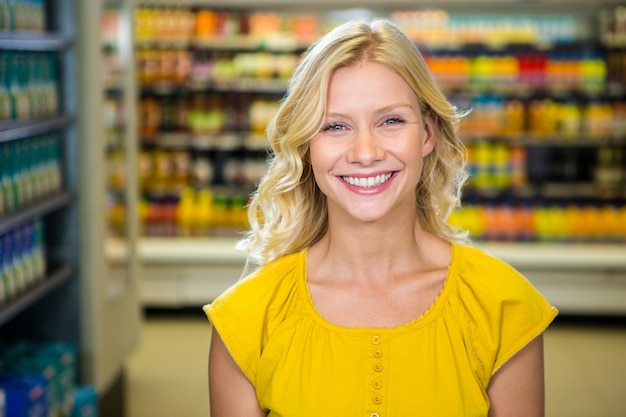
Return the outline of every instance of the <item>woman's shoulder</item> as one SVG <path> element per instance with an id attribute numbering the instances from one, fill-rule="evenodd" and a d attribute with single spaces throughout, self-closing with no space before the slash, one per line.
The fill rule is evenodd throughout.
<path id="1" fill-rule="evenodd" d="M 263 345 L 276 329 L 291 315 L 298 302 L 298 280 L 304 273 L 303 251 L 293 254 L 284 256 L 264 266 L 237 282 L 211 303 L 204 306 L 204 310 L 212 324 L 219 334 L 235 361 L 254 384 L 256 372 Z"/>
<path id="2" fill-rule="evenodd" d="M 523 276 L 515 267 L 503 260 L 477 247 L 468 245 L 457 247 L 458 255 L 456 260 L 457 264 L 457 273 L 460 279 L 468 286 L 475 289 L 479 286 L 486 290 L 490 290 L 498 294 L 505 294 L 510 291 L 517 291 L 522 287 L 532 286 L 526 277 Z"/>
<path id="3" fill-rule="evenodd" d="M 470 246 L 459 246 L 457 250 L 456 271 L 458 298 L 465 317 L 474 334 L 472 347 L 481 361 L 487 377 L 491 375 L 504 363 L 525 345 L 544 330 L 553 320 L 557 312 L 527 278 L 506 262 L 478 248 Z"/>
<path id="4" fill-rule="evenodd" d="M 503 322 L 506 327 L 515 326 L 517 321 L 527 321 L 522 327 L 538 322 L 546 324 L 554 318 L 556 311 L 529 279 L 508 263 L 482 249 L 471 246 L 460 246 L 456 267 L 457 291 L 459 299 L 467 316 L 484 324 L 489 322 L 498 329 Z"/>
<path id="5" fill-rule="evenodd" d="M 233 303 L 251 307 L 273 301 L 283 302 L 285 298 L 292 294 L 297 282 L 299 276 L 304 273 L 302 257 L 302 252 L 298 252 L 293 254 L 283 256 L 265 265 L 243 277 L 229 288 L 210 304 L 215 308 L 224 304 L 229 304 Z"/>

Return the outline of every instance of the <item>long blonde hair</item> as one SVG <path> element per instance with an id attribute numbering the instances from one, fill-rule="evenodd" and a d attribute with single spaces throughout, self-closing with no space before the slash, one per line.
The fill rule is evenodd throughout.
<path id="1" fill-rule="evenodd" d="M 251 228 L 236 247 L 248 250 L 248 264 L 259 267 L 283 255 L 294 253 L 315 243 L 327 232 L 328 218 L 326 198 L 317 186 L 308 159 L 310 139 L 321 129 L 326 109 L 326 96 L 330 78 L 335 69 L 363 61 L 384 64 L 401 75 L 419 98 L 424 114 L 433 118 L 437 139 L 434 151 L 425 157 L 422 176 L 416 190 L 416 208 L 420 223 L 424 229 L 449 241 L 466 241 L 466 233 L 449 225 L 446 221 L 451 211 L 460 204 L 461 188 L 468 177 L 464 167 L 466 150 L 457 134 L 459 120 L 463 115 L 449 103 L 437 86 L 421 54 L 408 37 L 391 22 L 384 20 L 376 20 L 372 22 L 353 21 L 340 25 L 321 38 L 307 50 L 291 78 L 277 113 L 267 126 L 266 133 L 271 149 L 268 171 L 259 184 L 248 206 L 248 217 Z"/>

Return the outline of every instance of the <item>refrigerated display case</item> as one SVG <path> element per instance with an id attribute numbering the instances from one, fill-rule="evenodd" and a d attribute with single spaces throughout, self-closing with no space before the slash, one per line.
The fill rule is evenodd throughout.
<path id="1" fill-rule="evenodd" d="M 470 229 L 477 244 L 510 261 L 523 272 L 564 312 L 626 314 L 624 253 L 626 249 L 626 131 L 623 127 L 625 80 L 606 77 L 606 72 L 621 73 L 605 59 L 612 55 L 600 41 L 597 24 L 600 8 L 614 9 L 619 2 L 607 1 L 592 5 L 576 0 L 549 0 L 522 5 L 511 2 L 478 1 L 468 7 L 461 2 L 447 1 L 416 6 L 400 1 L 382 5 L 346 0 L 333 4 L 303 5 L 293 1 L 266 2 L 263 6 L 242 0 L 225 6 L 209 0 L 179 2 L 137 2 L 135 18 L 139 113 L 140 172 L 139 179 L 143 212 L 138 252 L 142 265 L 143 305 L 199 305 L 213 298 L 240 276 L 244 257 L 231 249 L 246 220 L 241 216 L 246 199 L 263 170 L 267 154 L 262 133 L 286 87 L 285 81 L 302 51 L 322 30 L 350 17 L 390 17 L 404 27 L 422 49 L 438 81 L 455 105 L 473 110 L 461 126 L 469 151 L 472 178 L 464 194 L 464 208 L 450 218 Z M 112 258 L 124 252 L 109 241 Z M 616 51 L 614 61 L 622 62 L 624 52 Z M 188 23 L 191 14 L 196 21 L 193 31 Z M 172 33 L 171 27 L 185 28 Z"/>
<path id="2" fill-rule="evenodd" d="M 137 343 L 140 311 L 132 245 L 127 245 L 124 258 L 115 269 L 124 279 L 112 279 L 105 255 L 105 184 L 103 180 L 105 167 L 104 131 L 102 127 L 103 102 L 100 75 L 101 66 L 99 25 L 103 6 L 100 2 L 72 0 L 2 2 L 2 30 L 0 34 L 0 74 L 2 78 L 0 134 L 2 197 L 0 207 L 0 235 L 3 243 L 0 265 L 2 288 L 0 299 L 0 340 L 3 350 L 16 343 L 67 344 L 75 354 L 75 373 L 70 377 L 72 386 L 90 385 L 97 390 L 101 416 L 123 416 L 124 361 Z M 55 415 L 68 415 L 70 403 L 62 409 L 49 411 Z M 122 1 L 119 6 L 125 8 L 130 23 L 130 2 Z M 33 19 L 33 8 L 40 8 L 39 19 Z M 135 236 L 129 223 L 128 241 Z M 128 140 L 130 153 L 135 143 Z M 130 204 L 133 190 L 129 186 Z M 14 26 L 20 21 L 26 26 Z"/>

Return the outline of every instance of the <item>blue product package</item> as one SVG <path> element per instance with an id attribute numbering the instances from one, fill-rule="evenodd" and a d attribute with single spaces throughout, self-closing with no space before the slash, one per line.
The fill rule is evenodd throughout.
<path id="1" fill-rule="evenodd" d="M 57 373 L 54 381 L 56 391 L 55 396 L 56 405 L 63 415 L 68 415 L 70 411 L 73 392 L 76 385 L 77 364 L 76 360 L 77 356 L 75 345 L 64 343 L 46 343 L 42 348 L 42 354 L 51 362 L 56 364 Z"/>
<path id="2" fill-rule="evenodd" d="M 75 389 L 74 393 L 73 406 L 72 411 L 69 417 L 98 417 L 98 395 L 96 389 L 92 386 L 80 386 Z"/>
<path id="3" fill-rule="evenodd" d="M 46 378 L 40 375 L 2 375 L 0 378 L 0 389 L 4 392 L 5 412 L 6 416 L 17 417 L 48 417 L 47 396 L 47 382 Z"/>
<path id="4" fill-rule="evenodd" d="M 51 416 L 68 416 L 71 409 L 71 404 L 76 377 L 76 347 L 71 344 L 48 342 L 38 342 L 23 340 L 11 344 L 5 348 L 0 356 L 0 371 L 7 374 L 36 375 L 43 376 L 47 382 L 46 403 Z"/>

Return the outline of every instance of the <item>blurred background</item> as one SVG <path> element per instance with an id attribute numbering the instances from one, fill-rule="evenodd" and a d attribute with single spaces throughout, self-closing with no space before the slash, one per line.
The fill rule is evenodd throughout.
<path id="1" fill-rule="evenodd" d="M 0 416 L 208 416 L 206 364 L 210 327 L 200 308 L 238 280 L 245 258 L 232 247 L 246 226 L 245 204 L 259 179 L 264 175 L 268 151 L 263 132 L 286 90 L 287 80 L 305 49 L 324 32 L 348 19 L 386 17 L 404 29 L 424 55 L 440 88 L 460 110 L 472 109 L 460 126 L 467 149 L 471 179 L 463 194 L 463 205 L 451 215 L 450 222 L 470 230 L 473 243 L 517 267 L 562 313 L 545 334 L 547 417 L 626 417 L 626 65 L 626 6 L 618 1 L 547 0 L 407 1 L 380 2 L 347 0 L 308 2 L 284 0 L 218 2 L 211 0 L 0 0 Z"/>

